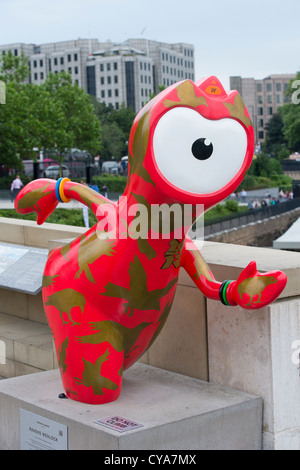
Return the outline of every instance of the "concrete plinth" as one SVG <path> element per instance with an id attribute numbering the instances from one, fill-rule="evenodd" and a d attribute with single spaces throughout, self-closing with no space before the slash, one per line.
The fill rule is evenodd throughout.
<path id="1" fill-rule="evenodd" d="M 61 399 L 57 396 L 63 391 L 58 369 L 0 381 L 0 449 L 20 450 L 20 427 L 20 410 L 25 410 L 68 427 L 68 449 L 95 450 L 99 449 L 110 450 L 174 450 L 219 449 L 254 450 L 261 449 L 262 423 L 262 399 L 252 395 L 209 383 L 142 364 L 136 364 L 124 374 L 123 389 L 120 398 L 115 402 L 103 405 L 87 405 L 68 399 Z M 95 422 L 111 416 L 118 416 L 142 425 L 142 427 L 120 433 Z"/>

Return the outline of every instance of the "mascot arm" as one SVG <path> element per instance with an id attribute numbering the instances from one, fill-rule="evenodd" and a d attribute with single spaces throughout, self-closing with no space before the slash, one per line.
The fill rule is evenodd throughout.
<path id="1" fill-rule="evenodd" d="M 281 293 L 286 286 L 287 278 L 285 274 L 281 271 L 272 271 L 260 274 L 257 270 L 255 261 L 250 262 L 246 268 L 242 271 L 237 280 L 228 280 L 221 282 L 217 281 L 214 277 L 203 257 L 197 248 L 191 240 L 187 240 L 183 249 L 181 264 L 204 295 L 208 298 L 221 301 L 224 305 L 233 306 L 238 305 L 246 309 L 256 309 L 261 308 L 273 302 Z"/>
<path id="2" fill-rule="evenodd" d="M 84 185 L 75 182 L 71 182 L 68 178 L 60 178 L 58 181 L 50 179 L 40 179 L 32 181 L 28 184 L 19 192 L 15 201 L 15 207 L 16 211 L 22 214 L 27 214 L 35 211 L 37 214 L 37 222 L 40 226 L 55 209 L 59 202 L 67 203 L 72 199 L 76 200 L 81 203 L 89 207 L 97 217 L 98 208 L 103 204 L 114 204 L 99 193 Z"/>

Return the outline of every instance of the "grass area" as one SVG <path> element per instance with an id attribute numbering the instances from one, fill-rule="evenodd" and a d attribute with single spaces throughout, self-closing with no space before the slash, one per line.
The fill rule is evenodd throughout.
<path id="1" fill-rule="evenodd" d="M 58 208 L 49 217 L 46 222 L 58 224 L 78 226 L 84 227 L 83 212 L 81 209 L 62 209 Z M 0 209 L 0 217 L 14 218 L 17 219 L 31 220 L 36 221 L 38 215 L 34 212 L 26 215 L 19 214 L 13 209 Z M 97 221 L 93 213 L 89 211 L 89 216 L 90 226 L 94 225 Z"/>

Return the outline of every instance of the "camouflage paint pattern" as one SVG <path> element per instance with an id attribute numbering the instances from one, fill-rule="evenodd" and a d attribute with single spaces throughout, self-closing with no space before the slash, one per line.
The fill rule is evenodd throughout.
<path id="1" fill-rule="evenodd" d="M 64 182 L 64 194 L 67 199 L 74 199 L 88 206 L 96 216 L 99 223 L 65 246 L 53 249 L 49 254 L 45 268 L 42 288 L 45 311 L 54 339 L 64 389 L 68 397 L 83 402 L 94 404 L 110 402 L 118 398 L 121 392 L 123 371 L 129 367 L 151 346 L 166 322 L 174 300 L 180 267 L 184 268 L 202 292 L 211 299 L 219 300 L 220 282 L 215 279 L 201 254 L 183 230 L 181 238 L 175 235 L 175 226 L 170 226 L 168 237 L 159 229 L 158 237 L 131 237 L 129 232 L 142 223 L 141 204 L 149 210 L 153 204 L 165 205 L 167 209 L 173 204 L 191 204 L 193 208 L 193 221 L 205 211 L 228 196 L 239 185 L 251 163 L 254 146 L 253 130 L 248 112 L 237 91 L 226 92 L 215 76 L 195 83 L 188 80 L 173 85 L 158 95 L 145 106 L 135 118 L 130 134 L 128 154 L 129 158 L 128 182 L 123 196 L 118 203 L 111 202 L 90 188 L 70 181 Z M 168 181 L 157 168 L 153 147 L 154 132 L 162 116 L 176 108 L 190 108 L 208 120 L 234 119 L 246 131 L 247 147 L 240 169 L 231 181 L 213 194 L 194 194 L 183 190 Z M 227 295 L 228 303 L 248 308 L 259 308 L 276 299 L 284 287 L 286 280 L 284 273 L 276 272 L 261 274 L 257 272 L 255 263 L 250 263 L 237 280 L 229 284 Z M 55 194 L 56 180 L 42 179 L 30 183 L 18 195 L 15 202 L 15 209 L 23 214 L 37 211 L 37 224 L 43 223 L 59 204 Z M 98 228 L 103 219 L 105 206 L 113 209 L 117 216 L 116 220 L 118 225 L 115 238 L 102 239 L 103 229 Z M 128 208 L 138 208 L 126 221 L 121 218 L 125 199 Z M 150 232 L 151 221 L 148 211 L 147 220 Z M 224 155 L 228 160 L 226 165 L 230 165 L 230 155 Z"/>

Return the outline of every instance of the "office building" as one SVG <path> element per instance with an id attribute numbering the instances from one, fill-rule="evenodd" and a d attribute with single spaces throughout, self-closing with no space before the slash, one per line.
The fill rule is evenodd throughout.
<path id="1" fill-rule="evenodd" d="M 3 55 L 10 49 L 16 57 L 23 52 L 28 58 L 28 63 L 30 70 L 28 81 L 39 85 L 44 82 L 49 72 L 57 73 L 63 71 L 70 73 L 72 77 L 72 81 L 92 95 L 96 96 L 98 100 L 110 104 L 117 109 L 124 103 L 126 107 L 131 106 L 134 111 L 138 112 L 150 98 L 152 93 L 158 93 L 160 85 L 168 86 L 178 81 L 188 78 L 194 80 L 194 46 L 184 43 L 170 44 L 144 39 L 129 39 L 124 43 L 115 45 L 111 42 L 100 43 L 97 39 L 78 39 L 74 40 L 37 45 L 19 43 L 0 46 L 0 51 Z"/>
<path id="2" fill-rule="evenodd" d="M 264 142 L 266 135 L 266 125 L 273 115 L 277 113 L 279 107 L 290 100 L 285 94 L 290 81 L 297 76 L 294 74 L 274 74 L 260 80 L 252 78 L 243 78 L 240 76 L 234 76 L 230 77 L 230 88 L 239 91 L 246 105 L 253 123 L 255 133 L 256 143 L 260 143 Z"/>

